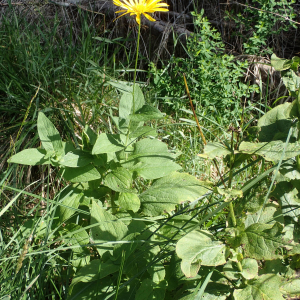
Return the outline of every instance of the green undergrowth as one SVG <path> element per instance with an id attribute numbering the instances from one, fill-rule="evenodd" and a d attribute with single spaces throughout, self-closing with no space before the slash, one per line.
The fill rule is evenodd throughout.
<path id="1" fill-rule="evenodd" d="M 182 59 L 174 59 L 178 69 L 155 70 L 155 75 L 162 81 L 151 87 L 118 80 L 118 69 L 114 67 L 114 55 L 106 52 L 113 43 L 123 48 L 120 41 L 110 41 L 103 38 L 93 39 L 93 32 L 83 30 L 81 42 L 75 47 L 72 41 L 60 47 L 55 26 L 34 36 L 16 17 L 14 23 L 2 22 L 3 43 L 11 38 L 14 42 L 4 47 L 14 47 L 0 58 L 2 66 L 6 68 L 5 77 L 0 79 L 5 125 L 3 140 L 8 145 L 2 155 L 0 228 L 0 299 L 126 299 L 130 300 L 255 299 L 282 299 L 300 296 L 298 272 L 300 266 L 299 205 L 300 160 L 299 131 L 300 102 L 298 69 L 300 62 L 298 57 L 288 60 L 272 56 L 271 65 L 279 72 L 294 101 L 269 109 L 258 119 L 250 115 L 255 105 L 248 100 L 249 93 L 256 89 L 240 80 L 246 66 L 225 55 L 218 35 L 200 15 L 196 22 L 202 31 L 202 43 L 195 37 L 188 42 L 188 53 L 194 58 L 195 66 Z M 186 76 L 195 111 L 190 106 L 179 68 L 182 63 L 190 68 Z M 175 93 L 169 111 L 166 95 L 160 96 L 164 87 Z M 175 70 L 179 74 L 178 81 L 172 82 Z M 27 35 L 14 32 L 20 27 Z M 222 82 L 220 73 L 226 77 Z M 221 50 L 212 51 L 214 46 Z"/>
<path id="2" fill-rule="evenodd" d="M 251 94 L 257 91 L 257 86 L 251 84 L 242 80 L 247 69 L 248 65 L 247 61 L 239 61 L 232 55 L 225 54 L 225 46 L 218 31 L 210 25 L 208 19 L 203 16 L 204 10 L 200 14 L 193 14 L 195 19 L 194 23 L 197 33 L 187 40 L 187 44 L 185 48 L 186 54 L 186 58 L 177 57 L 173 55 L 166 65 L 162 69 L 157 69 L 154 64 L 151 64 L 151 72 L 154 78 L 154 87 L 156 95 L 161 106 L 174 113 L 190 108 L 189 102 L 186 96 L 186 91 L 184 83 L 183 75 L 186 76 L 188 87 L 197 112 L 203 118 L 205 123 L 214 122 L 214 127 L 218 124 L 224 127 L 235 121 L 236 125 L 240 120 L 243 114 L 252 111 L 253 107 L 250 101 Z"/>

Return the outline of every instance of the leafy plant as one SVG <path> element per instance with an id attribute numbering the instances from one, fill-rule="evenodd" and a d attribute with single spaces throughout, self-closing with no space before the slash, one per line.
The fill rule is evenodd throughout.
<path id="1" fill-rule="evenodd" d="M 242 40 L 242 48 L 240 51 L 247 54 L 257 55 L 259 52 L 261 57 L 265 54 L 270 54 L 274 51 L 273 46 L 269 41 L 270 37 L 273 35 L 277 35 L 283 31 L 287 31 L 292 27 L 296 27 L 292 20 L 295 18 L 295 13 L 293 8 L 294 0 L 290 1 L 286 0 L 281 1 L 269 0 L 255 0 L 247 4 L 238 4 L 236 9 L 238 12 L 232 10 L 232 11 L 227 12 L 227 15 L 236 22 L 237 27 L 239 30 L 234 33 Z"/>
<path id="2" fill-rule="evenodd" d="M 10 162 L 31 165 L 50 164 L 55 167 L 59 167 L 61 176 L 72 184 L 58 198 L 56 213 L 56 219 L 53 223 L 57 235 L 68 239 L 68 244 L 73 250 L 71 259 L 74 269 L 78 269 L 70 287 L 70 299 L 82 299 L 88 295 L 92 299 L 101 295 L 110 298 L 116 293 L 127 295 L 136 289 L 137 299 L 144 299 L 144 289 L 151 295 L 164 295 L 166 287 L 165 270 L 161 257 L 165 251 L 161 252 L 158 232 L 160 216 L 174 210 L 179 203 L 186 201 L 193 201 L 209 191 L 210 184 L 199 181 L 191 175 L 175 172 L 182 168 L 173 161 L 177 154 L 168 151 L 167 145 L 152 137 L 140 139 L 144 136 L 156 136 L 155 130 L 148 126 L 143 126 L 146 121 L 159 119 L 163 117 L 160 111 L 146 104 L 140 88 L 136 84 L 134 94 L 134 109 L 133 102 L 132 88 L 124 86 L 129 92 L 124 93 L 120 101 L 118 117 L 114 117 L 117 133 L 103 133 L 97 134 L 88 127 L 83 130 L 80 149 L 75 149 L 71 143 L 61 141 L 59 133 L 50 120 L 40 111 L 37 126 L 42 148 L 24 150 L 11 157 Z M 75 219 L 74 214 L 77 209 L 88 212 L 88 227 L 84 226 L 86 221 Z M 89 245 L 100 255 L 98 259 L 89 259 L 90 253 L 85 249 Z"/>
<path id="3" fill-rule="evenodd" d="M 180 58 L 172 56 L 166 68 L 157 70 L 153 64 L 151 72 L 154 74 L 154 87 L 159 97 L 177 111 L 181 108 L 185 108 L 187 102 L 184 96 L 184 87 L 183 74 L 185 74 L 191 92 L 191 96 L 197 105 L 198 110 L 205 110 L 208 115 L 214 117 L 214 114 L 221 114 L 227 117 L 239 118 L 242 113 L 242 109 L 241 100 L 248 98 L 251 92 L 255 90 L 255 86 L 249 86 L 241 81 L 248 63 L 235 60 L 234 56 L 225 54 L 225 47 L 217 30 L 212 28 L 207 18 L 203 17 L 203 11 L 199 14 L 193 14 L 195 17 L 194 24 L 199 32 L 191 37 L 187 39 L 187 45 L 186 50 L 187 58 Z"/>
<path id="4" fill-rule="evenodd" d="M 207 268 L 206 275 L 201 278 L 201 288 L 191 294 L 184 299 L 192 299 L 196 295 L 205 299 L 217 298 L 226 299 L 232 296 L 236 299 L 282 299 L 287 296 L 300 294 L 299 281 L 296 276 L 296 270 L 299 266 L 299 211 L 300 203 L 298 198 L 299 188 L 299 160 L 300 148 L 298 131 L 299 125 L 299 108 L 300 98 L 298 78 L 291 83 L 289 79 L 296 78 L 293 72 L 299 68 L 299 58 L 295 57 L 291 60 L 280 59 L 272 55 L 272 65 L 278 70 L 283 70 L 283 80 L 293 87 L 290 92 L 298 98 L 292 103 L 286 103 L 278 106 L 267 113 L 259 120 L 256 128 L 251 128 L 252 132 L 256 132 L 259 142 L 238 141 L 239 132 L 233 129 L 231 143 L 207 143 L 201 156 L 211 159 L 218 157 L 224 157 L 229 167 L 229 176 L 222 180 L 222 185 L 217 186 L 214 190 L 229 208 L 227 226 L 216 232 L 210 228 L 196 229 L 192 230 L 178 241 L 176 247 L 176 252 L 181 261 L 181 269 L 185 276 L 195 278 Z M 260 160 L 272 162 L 274 166 L 269 166 L 265 171 L 252 179 L 247 181 L 238 189 L 238 183 L 233 187 L 234 173 L 238 174 L 249 167 L 252 163 L 247 164 L 238 171 L 233 170 L 239 168 L 242 162 L 247 162 L 254 156 Z M 217 273 L 220 278 L 212 277 L 213 273 Z M 209 281 L 214 289 L 208 289 Z M 273 172 L 272 179 L 267 177 Z"/>

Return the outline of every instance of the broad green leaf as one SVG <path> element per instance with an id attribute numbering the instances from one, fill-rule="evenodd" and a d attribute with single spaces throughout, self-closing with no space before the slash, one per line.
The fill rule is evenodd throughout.
<path id="1" fill-rule="evenodd" d="M 69 296 L 66 300 L 93 300 L 106 299 L 102 297 L 104 297 L 108 295 L 111 287 L 111 281 L 115 278 L 111 278 L 108 276 L 101 279 L 102 280 L 97 280 L 89 282 L 79 282 L 71 289 L 69 289 Z M 113 276 L 110 277 L 116 277 L 117 275 Z"/>
<path id="2" fill-rule="evenodd" d="M 46 150 L 42 149 L 37 149 L 33 148 L 31 149 L 26 149 L 14 155 L 10 158 L 8 162 L 11 163 L 15 163 L 27 165 L 35 165 L 50 164 L 50 159 L 46 159 L 44 158 L 46 154 Z"/>
<path id="3" fill-rule="evenodd" d="M 174 216 L 169 220 L 164 225 L 160 230 L 160 234 L 162 234 L 164 238 L 172 238 L 176 235 L 177 238 L 179 238 L 186 234 L 188 232 L 195 228 L 198 223 L 198 221 L 194 219 L 193 219 L 188 215 L 177 215 L 179 216 Z M 184 228 L 184 230 L 181 229 Z"/>
<path id="4" fill-rule="evenodd" d="M 128 82 L 126 81 L 111 81 L 113 80 L 107 82 L 107 83 L 115 87 L 120 91 L 124 93 L 128 93 L 132 94 L 132 86 L 128 85 Z"/>
<path id="5" fill-rule="evenodd" d="M 131 138 L 137 138 L 149 136 L 153 136 L 153 137 L 157 136 L 157 133 L 155 129 L 149 126 L 141 126 L 143 127 L 138 127 L 135 131 L 131 132 L 129 136 Z"/>
<path id="6" fill-rule="evenodd" d="M 169 152 L 167 144 L 160 141 L 156 139 L 152 139 L 146 138 L 134 144 L 134 150 L 132 154 L 129 158 L 141 158 L 145 157 L 150 156 L 154 158 L 157 156 L 165 157 L 167 158 L 171 158 L 175 157 L 175 155 Z"/>
<path id="7" fill-rule="evenodd" d="M 127 130 L 130 123 L 130 131 L 134 130 L 138 127 L 143 125 L 143 123 L 137 122 L 129 122 L 130 117 L 129 116 L 134 113 L 133 110 L 136 111 L 143 107 L 145 103 L 144 97 L 142 92 L 138 84 L 135 85 L 135 89 L 134 106 L 133 103 L 133 92 L 129 93 L 123 93 L 119 105 L 119 117 L 118 124 L 120 129 Z"/>
<path id="8" fill-rule="evenodd" d="M 282 212 L 284 216 L 289 216 L 295 220 L 299 217 L 300 213 L 300 200 L 298 196 L 299 191 L 298 191 L 297 187 L 294 186 L 293 182 L 282 181 L 282 182 L 277 183 L 276 186 L 275 190 L 272 192 L 272 196 L 279 200 L 281 206 Z M 297 182 L 296 180 L 295 183 Z"/>
<path id="9" fill-rule="evenodd" d="M 73 150 L 72 152 L 68 152 L 59 162 L 59 164 L 63 166 L 75 168 L 78 167 L 82 167 L 87 165 L 93 161 L 93 156 L 88 153 L 85 152 L 80 150 Z"/>
<path id="10" fill-rule="evenodd" d="M 182 271 L 180 266 L 180 262 L 181 260 L 177 257 L 176 253 L 173 253 L 170 260 L 168 264 L 165 265 L 165 269 L 166 273 L 165 278 L 167 280 L 168 284 L 167 289 L 170 290 L 174 290 L 184 282 L 186 278 L 185 277 Z"/>
<path id="11" fill-rule="evenodd" d="M 154 300 L 152 299 L 159 300 L 164 300 L 165 298 L 166 283 L 167 282 L 163 281 L 158 284 L 147 278 L 142 281 L 141 285 L 137 291 L 135 296 L 135 300 Z"/>
<path id="12" fill-rule="evenodd" d="M 83 167 L 73 168 L 66 167 L 63 176 L 66 180 L 74 183 L 79 182 L 86 182 L 98 179 L 102 178 L 101 177 L 101 176 L 97 169 L 90 164 Z"/>
<path id="13" fill-rule="evenodd" d="M 101 259 L 95 259 L 97 260 L 93 260 L 88 264 L 81 268 L 80 269 L 75 275 L 70 286 L 70 292 L 71 294 L 73 288 L 76 284 L 80 282 L 84 282 L 88 283 L 93 281 L 97 281 L 105 277 L 118 271 L 119 271 L 120 266 L 115 264 L 111 261 L 109 260 L 105 263 L 100 260 Z"/>
<path id="14" fill-rule="evenodd" d="M 179 170 L 181 167 L 173 161 L 174 155 L 168 152 L 167 144 L 154 139 L 150 139 L 146 138 L 134 144 L 134 149 L 133 153 L 129 156 L 127 161 L 121 164 L 122 166 L 130 170 L 136 172 L 140 176 L 146 179 L 154 179 L 166 176 L 172 172 Z"/>
<path id="15" fill-rule="evenodd" d="M 216 295 L 208 293 L 204 293 L 202 297 L 201 296 L 201 300 L 226 300 L 227 298 L 227 296 L 225 295 L 220 295 L 216 294 Z M 195 299 L 191 299 L 189 300 L 193 300 Z"/>
<path id="16" fill-rule="evenodd" d="M 291 297 L 300 296 L 300 279 L 298 278 L 294 279 L 293 279 L 285 283 L 281 286 L 281 290 L 286 296 Z"/>
<path id="17" fill-rule="evenodd" d="M 205 153 L 197 155 L 206 158 L 215 159 L 213 158 L 225 156 L 232 153 L 231 152 L 230 149 L 229 149 L 224 145 L 220 143 L 216 142 L 210 142 L 206 144 L 204 148 L 204 152 Z"/>
<path id="18" fill-rule="evenodd" d="M 266 260 L 263 265 L 263 266 L 259 271 L 259 275 L 268 274 L 275 274 L 279 275 L 283 274 L 287 275 L 287 267 L 285 264 L 284 260 L 280 259 L 276 259 L 274 260 Z"/>
<path id="19" fill-rule="evenodd" d="M 123 94 L 120 100 L 119 107 L 119 118 L 122 119 L 129 119 L 129 115 L 134 113 L 133 110 L 133 97 L 132 92 L 131 93 L 123 93 Z M 136 111 L 140 109 L 144 106 L 145 103 L 144 96 L 138 84 L 135 84 L 135 89 L 134 106 L 134 110 Z M 132 91 L 132 87 L 131 86 L 131 91 Z"/>
<path id="20" fill-rule="evenodd" d="M 113 153 L 121 150 L 125 148 L 124 147 L 120 138 L 120 135 L 116 134 L 111 134 L 101 133 L 98 137 L 92 150 L 93 155 L 97 154 L 108 153 Z"/>
<path id="21" fill-rule="evenodd" d="M 175 209 L 175 206 L 185 201 L 193 201 L 200 197 L 209 191 L 210 185 L 209 183 L 199 181 L 195 177 L 185 173 L 180 173 L 174 172 L 167 176 L 157 180 L 153 184 L 153 185 L 140 195 L 141 202 L 142 206 L 142 210 L 146 215 L 151 216 L 156 216 L 161 214 L 164 212 L 169 212 Z"/>
<path id="22" fill-rule="evenodd" d="M 198 268 L 200 268 L 200 265 L 209 266 L 217 266 L 226 264 L 225 254 L 226 246 L 222 243 L 218 241 L 213 241 L 213 236 L 210 232 L 206 231 L 194 230 L 189 233 L 178 241 L 176 247 L 176 252 L 178 257 L 182 259 L 181 266 L 183 273 L 188 277 L 194 277 L 197 269 L 192 265 L 197 264 Z"/>
<path id="23" fill-rule="evenodd" d="M 58 216 L 60 224 L 61 223 L 70 218 L 76 211 L 80 203 L 80 201 L 83 196 L 83 195 L 80 190 L 72 186 L 69 186 L 69 187 L 65 189 L 59 197 L 58 203 L 58 207 L 56 211 L 56 215 Z"/>
<path id="24" fill-rule="evenodd" d="M 75 224 L 69 223 L 64 227 L 64 231 L 68 231 L 68 235 L 65 239 L 67 245 L 72 246 L 77 246 L 79 247 L 72 248 L 73 257 L 72 258 L 72 265 L 77 268 L 82 267 L 86 265 L 90 262 L 90 250 L 86 247 L 89 243 L 89 236 L 86 230 L 85 230 L 80 226 Z"/>
<path id="25" fill-rule="evenodd" d="M 282 215 L 282 211 L 280 207 L 274 203 L 269 203 L 265 205 L 262 214 L 260 210 L 252 214 L 247 212 L 247 216 L 245 222 L 244 220 L 245 226 L 246 228 L 253 224 L 257 222 L 258 216 L 260 216 L 259 222 L 261 223 L 272 224 L 276 222 L 284 223 L 284 219 Z"/>
<path id="26" fill-rule="evenodd" d="M 283 166 L 282 164 L 280 170 L 280 174 L 284 176 L 287 181 L 293 180 L 297 179 L 298 181 L 300 178 L 300 173 L 297 167 L 296 163 L 292 163 L 289 161 L 290 162 L 286 162 Z"/>
<path id="27" fill-rule="evenodd" d="M 241 275 L 240 276 L 239 270 L 237 266 L 237 262 L 230 260 L 229 259 L 223 267 L 223 270 L 224 274 L 228 279 L 233 280 L 237 280 L 239 279 Z"/>
<path id="28" fill-rule="evenodd" d="M 255 259 L 247 258 L 241 262 L 242 267 L 242 271 L 241 273 L 244 278 L 248 280 L 252 279 L 256 277 L 258 273 L 258 264 L 256 260 Z"/>
<path id="29" fill-rule="evenodd" d="M 295 55 L 292 59 L 292 63 L 293 62 L 291 67 L 290 67 L 293 71 L 298 72 L 298 68 L 300 65 L 300 57 L 296 56 Z"/>
<path id="30" fill-rule="evenodd" d="M 130 116 L 130 120 L 136 122 L 144 122 L 152 120 L 160 119 L 164 117 L 164 115 L 156 108 L 149 105 L 144 105 L 143 107 L 135 112 L 135 114 L 131 114 Z"/>
<path id="31" fill-rule="evenodd" d="M 118 202 L 121 210 L 133 210 L 131 211 L 136 212 L 139 210 L 140 206 L 140 200 L 137 194 L 133 193 L 123 193 L 123 192 L 119 194 Z"/>
<path id="32" fill-rule="evenodd" d="M 236 289 L 233 294 L 235 300 L 284 300 L 282 294 L 279 289 L 281 285 L 281 279 L 279 276 L 272 274 L 268 274 L 257 277 L 259 278 L 249 282 L 248 283 L 245 289 Z"/>
<path id="33" fill-rule="evenodd" d="M 88 139 L 87 141 L 89 143 L 87 144 L 94 145 L 97 139 L 97 135 L 87 124 L 84 129 L 84 133 L 85 133 Z"/>
<path id="34" fill-rule="evenodd" d="M 63 152 L 63 146 L 61 138 L 59 133 L 51 121 L 41 112 L 39 112 L 38 116 L 37 125 L 39 137 L 43 146 L 47 152 L 52 152 L 56 153 L 57 156 L 60 156 Z"/>
<path id="35" fill-rule="evenodd" d="M 167 158 L 157 156 L 157 157 L 154 156 L 151 163 L 151 157 L 140 157 L 136 159 L 137 163 L 133 165 L 130 163 L 134 162 L 132 160 L 127 162 L 122 165 L 127 168 L 133 172 L 135 172 L 141 177 L 145 179 L 150 179 L 150 180 L 159 178 L 164 177 L 173 172 L 181 169 L 181 166 L 177 164 L 172 160 Z"/>
<path id="36" fill-rule="evenodd" d="M 257 125 L 260 129 L 258 138 L 260 142 L 268 142 L 276 140 L 281 140 L 285 142 L 288 135 L 289 130 L 292 125 L 292 116 L 296 114 L 297 116 L 297 106 L 295 101 L 292 103 L 285 103 L 277 106 L 268 112 L 262 117 L 258 121 Z M 296 141 L 297 135 L 296 129 L 292 136 L 290 141 Z"/>
<path id="37" fill-rule="evenodd" d="M 276 56 L 277 55 L 273 53 L 271 57 L 271 66 L 277 71 L 281 71 L 286 70 L 290 68 L 292 64 L 292 60 L 288 59 L 283 59 Z"/>
<path id="38" fill-rule="evenodd" d="M 102 207 L 101 202 L 92 201 L 91 218 L 91 225 L 97 225 L 91 228 L 91 236 L 94 242 L 100 255 L 109 250 L 113 250 L 113 242 L 121 240 L 126 234 L 128 230 L 126 225 L 122 221 L 118 220 L 115 216 L 111 214 L 111 212 Z"/>
<path id="39" fill-rule="evenodd" d="M 298 142 L 285 144 L 287 143 L 280 141 L 270 141 L 272 142 L 255 143 L 247 142 L 243 142 L 240 144 L 239 151 L 243 153 L 262 156 L 265 160 L 270 161 L 278 161 L 282 158 L 282 154 L 284 151 L 283 159 L 287 159 L 292 158 L 300 154 L 300 143 Z M 284 150 L 285 148 L 285 153 Z"/>
<path id="40" fill-rule="evenodd" d="M 68 142 L 63 142 L 65 141 L 62 142 L 63 146 L 63 151 L 62 156 L 64 156 L 69 152 L 71 152 L 77 149 L 74 148 L 74 145 L 70 142 L 66 141 Z"/>
<path id="41" fill-rule="evenodd" d="M 300 77 L 292 70 L 286 70 L 283 75 L 282 73 L 282 78 L 283 82 L 293 97 L 297 97 L 297 93 L 295 93 L 299 90 L 300 84 Z"/>
<path id="42" fill-rule="evenodd" d="M 122 192 L 133 192 L 132 183 L 132 173 L 127 170 L 127 169 L 120 167 L 115 169 L 114 169 L 109 173 L 106 175 L 105 180 L 105 185 L 112 189 L 113 191 Z"/>
<path id="43" fill-rule="evenodd" d="M 195 298 L 197 297 L 197 293 L 195 293 L 195 291 L 192 293 L 183 297 L 180 297 L 180 300 L 202 300 L 226 300 L 230 294 L 230 293 L 225 294 L 227 295 L 222 295 L 225 293 L 220 293 L 218 287 L 219 289 L 219 284 L 218 284 L 214 282 L 213 281 L 214 287 L 215 288 L 208 292 L 206 292 L 200 297 L 202 298 Z"/>
<path id="44" fill-rule="evenodd" d="M 259 260 L 270 260 L 282 257 L 283 255 L 283 251 L 291 249 L 291 244 L 287 241 L 282 238 L 282 225 L 276 223 L 272 225 L 256 223 L 248 227 L 245 231 L 240 234 L 240 243 L 242 246 L 246 257 L 247 257 Z"/>
<path id="45" fill-rule="evenodd" d="M 147 270 L 151 277 L 153 282 L 158 283 L 164 280 L 165 278 L 165 269 L 163 263 L 160 261 L 157 262 L 157 263 L 153 265 L 149 268 Z"/>

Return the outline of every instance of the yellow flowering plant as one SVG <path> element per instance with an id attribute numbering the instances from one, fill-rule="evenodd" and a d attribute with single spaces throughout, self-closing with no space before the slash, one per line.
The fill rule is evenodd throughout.
<path id="1" fill-rule="evenodd" d="M 138 24 L 138 30 L 137 47 L 135 64 L 133 84 L 133 108 L 135 107 L 134 90 L 135 90 L 136 74 L 138 58 L 139 50 L 140 33 L 141 25 L 141 15 L 143 14 L 148 20 L 153 21 L 157 21 L 147 13 L 153 13 L 159 11 L 163 12 L 168 11 L 168 4 L 163 2 L 159 2 L 162 0 L 113 0 L 114 4 L 124 9 L 116 12 L 117 13 L 124 13 L 118 17 L 118 18 L 128 14 L 132 15 L 136 15 L 136 21 Z"/>
<path id="2" fill-rule="evenodd" d="M 118 11 L 115 13 L 123 13 L 120 17 L 126 14 L 135 15 L 136 15 L 136 22 L 140 25 L 141 17 L 142 13 L 148 20 L 152 21 L 156 21 L 155 19 L 151 17 L 148 13 L 153 13 L 158 11 L 162 11 L 163 12 L 168 11 L 167 4 L 163 2 L 159 2 L 162 0 L 121 0 L 123 1 L 117 0 L 113 1 L 116 6 L 120 6 L 120 7 L 125 9 L 123 10 Z"/>

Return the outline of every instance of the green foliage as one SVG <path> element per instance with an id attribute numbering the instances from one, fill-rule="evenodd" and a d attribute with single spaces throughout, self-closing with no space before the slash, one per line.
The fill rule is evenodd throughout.
<path id="1" fill-rule="evenodd" d="M 95 121 L 85 121 L 83 115 L 79 128 L 71 139 L 50 120 L 49 110 L 44 109 L 37 114 L 37 131 L 41 143 L 39 148 L 30 147 L 13 155 L 9 162 L 16 174 L 21 168 L 18 164 L 48 169 L 48 183 L 46 195 L 41 196 L 1 183 L 1 190 L 9 191 L 12 197 L 0 211 L 1 239 L 1 298 L 31 299 L 126 299 L 130 300 L 157 299 L 280 299 L 300 295 L 299 284 L 296 270 L 300 267 L 299 221 L 300 205 L 298 197 L 300 189 L 299 130 L 300 105 L 298 68 L 300 59 L 282 60 L 272 55 L 272 65 L 281 72 L 284 82 L 296 100 L 292 103 L 286 103 L 271 110 L 258 120 L 257 125 L 246 132 L 247 125 L 241 124 L 241 129 L 231 129 L 231 135 L 224 131 L 224 138 L 207 143 L 195 164 L 203 163 L 203 157 L 216 175 L 211 177 L 213 182 L 197 179 L 209 176 L 202 171 L 197 177 L 181 172 L 184 160 L 175 161 L 179 154 L 158 138 L 157 129 L 165 116 L 156 108 L 147 104 L 140 86 L 110 81 L 122 94 L 118 107 L 110 107 L 108 126 L 99 130 Z M 158 71 L 161 81 L 156 83 L 161 92 L 173 97 L 181 97 L 184 90 L 180 72 L 186 72 L 192 97 L 199 103 L 198 109 L 207 105 L 207 113 L 217 109 L 230 121 L 240 109 L 240 98 L 247 97 L 248 87 L 239 82 L 246 64 L 235 62 L 232 57 L 224 55 L 224 48 L 219 36 L 201 14 L 196 20 L 201 32 L 189 40 L 187 50 L 191 61 L 174 57 L 170 80 L 164 71 Z M 28 205 L 26 214 L 19 214 L 18 202 L 21 196 Z M 179 139 L 186 161 L 192 160 L 185 144 Z M 189 139 L 191 144 L 196 131 L 191 126 Z M 12 218 L 9 213 L 13 210 L 18 211 Z M 184 138 L 186 131 L 182 130 L 179 135 Z M 7 224 L 14 226 L 14 233 Z M 199 143 L 194 146 L 198 153 Z M 53 174 L 57 174 L 52 184 Z"/>
<path id="2" fill-rule="evenodd" d="M 233 34 L 241 38 L 242 46 L 241 52 L 248 54 L 264 56 L 266 54 L 271 54 L 275 49 L 272 47 L 276 47 L 268 40 L 274 35 L 278 35 L 283 31 L 287 31 L 292 27 L 296 27 L 296 24 L 292 22 L 296 15 L 293 8 L 294 0 L 283 0 L 279 1 L 271 0 L 253 0 L 248 6 L 248 3 L 244 5 L 242 4 L 235 9 L 239 12 L 233 11 L 227 12 L 228 18 L 234 20 L 238 29 L 240 29 Z"/>
<path id="3" fill-rule="evenodd" d="M 231 288 L 230 297 L 218 294 L 225 299 L 231 298 L 238 299 L 281 299 L 293 292 L 297 293 L 295 269 L 291 262 L 299 259 L 299 236 L 296 228 L 299 220 L 299 203 L 298 199 L 299 189 L 299 121 L 300 115 L 298 110 L 300 98 L 297 86 L 298 78 L 291 89 L 297 99 L 292 103 L 283 104 L 266 113 L 259 121 L 256 129 L 257 139 L 264 142 L 248 142 L 237 139 L 237 133 L 232 132 L 231 143 L 228 141 L 223 144 L 218 142 L 208 143 L 204 148 L 204 153 L 202 157 L 213 159 L 223 157 L 229 167 L 229 175 L 222 183 L 229 181 L 225 187 L 217 186 L 213 191 L 222 198 L 229 207 L 228 224 L 225 229 L 213 234 L 211 227 L 208 231 L 194 230 L 190 231 L 177 242 L 176 253 L 181 260 L 181 270 L 188 277 L 197 278 L 202 272 L 204 266 L 213 266 L 212 272 L 216 272 L 223 275 L 223 282 Z M 269 160 L 275 163 L 275 172 L 271 181 L 266 178 L 271 171 L 265 172 L 253 179 L 246 181 L 241 189 L 242 193 L 238 193 L 239 184 L 235 183 L 235 189 L 232 189 L 235 174 L 239 174 L 239 170 L 234 173 L 234 169 L 240 166 L 241 161 L 248 161 L 253 155 L 261 157 L 264 161 Z M 272 65 L 283 72 L 282 76 L 289 76 L 287 70 L 291 68 L 298 69 L 298 58 L 283 61 L 273 56 Z M 216 289 L 220 280 L 210 277 Z M 266 268 L 260 273 L 259 264 L 266 264 Z M 284 262 L 279 272 L 277 267 L 278 261 Z M 195 294 L 196 290 L 185 298 L 192 299 Z M 269 194 L 279 203 L 273 203 L 270 199 Z M 268 132 L 272 128 L 278 128 L 278 132 Z M 250 163 L 240 170 L 248 169 Z M 268 185 L 263 184 L 267 179 Z M 202 287 L 204 282 L 201 276 Z M 211 276 L 211 272 L 206 275 Z"/>
<path id="4" fill-rule="evenodd" d="M 136 97 L 122 96 L 128 102 L 119 107 L 119 117 L 114 117 L 117 128 L 122 128 L 115 134 L 102 133 L 98 135 L 92 132 L 91 128 L 85 127 L 80 149 L 74 149 L 61 140 L 59 133 L 50 120 L 40 111 L 37 124 L 38 133 L 42 143 L 42 149 L 27 149 L 11 157 L 10 162 L 31 164 L 46 163 L 58 168 L 64 180 L 79 184 L 65 189 L 55 210 L 56 220 L 53 224 L 56 232 L 54 236 L 68 236 L 68 245 L 73 249 L 69 258 L 76 273 L 69 290 L 70 299 L 83 299 L 88 295 L 89 299 L 97 298 L 99 293 L 111 298 L 117 290 L 109 288 L 118 278 L 113 276 L 121 276 L 123 287 L 119 292 L 126 295 L 126 288 L 137 289 L 135 300 L 145 296 L 163 298 L 166 290 L 165 267 L 157 258 L 164 253 L 156 243 L 155 231 L 160 227 L 147 225 L 146 220 L 153 222 L 162 215 L 174 211 L 179 204 L 185 201 L 195 201 L 210 190 L 211 184 L 200 181 L 188 174 L 175 172 L 182 168 L 174 162 L 176 154 L 169 151 L 166 144 L 153 138 L 141 138 L 152 128 L 147 126 L 145 131 L 140 129 L 146 121 L 164 117 L 159 111 L 145 104 L 143 95 L 138 85 L 134 87 Z M 88 214 L 89 227 L 85 229 L 82 222 L 74 224 L 74 214 L 85 207 Z M 39 155 L 36 161 L 24 161 L 24 155 L 38 150 Z M 90 238 L 94 254 L 101 257 L 98 259 L 91 259 L 87 247 Z M 151 180 L 147 187 L 140 187 L 141 180 Z M 82 286 L 86 282 L 90 283 L 88 293 Z M 141 136 L 131 138 L 133 132 L 141 132 Z M 142 273 L 141 280 L 132 279 Z M 121 268 L 123 270 L 121 275 L 115 272 Z M 102 279 L 100 286 L 94 282 Z M 146 270 L 149 276 L 143 275 Z M 133 105 L 134 101 L 140 105 Z"/>
<path id="5" fill-rule="evenodd" d="M 225 54 L 225 47 L 217 30 L 212 28 L 206 17 L 203 17 L 203 11 L 200 15 L 194 14 L 195 19 L 194 23 L 199 32 L 187 39 L 187 43 L 186 50 L 187 58 L 179 58 L 172 56 L 168 65 L 163 69 L 158 70 L 152 65 L 152 72 L 154 76 L 154 85 L 156 92 L 164 101 L 177 111 L 181 108 L 188 106 L 188 100 L 183 96 L 186 94 L 184 85 L 183 74 L 185 74 L 192 99 L 197 105 L 198 110 L 205 110 L 207 114 L 213 118 L 215 114 L 222 114 L 224 119 L 230 116 L 238 119 L 242 112 L 241 100 L 249 97 L 251 92 L 255 90 L 255 86 L 249 86 L 241 81 L 247 66 L 247 62 L 243 62 L 236 60 L 234 56 Z"/>

